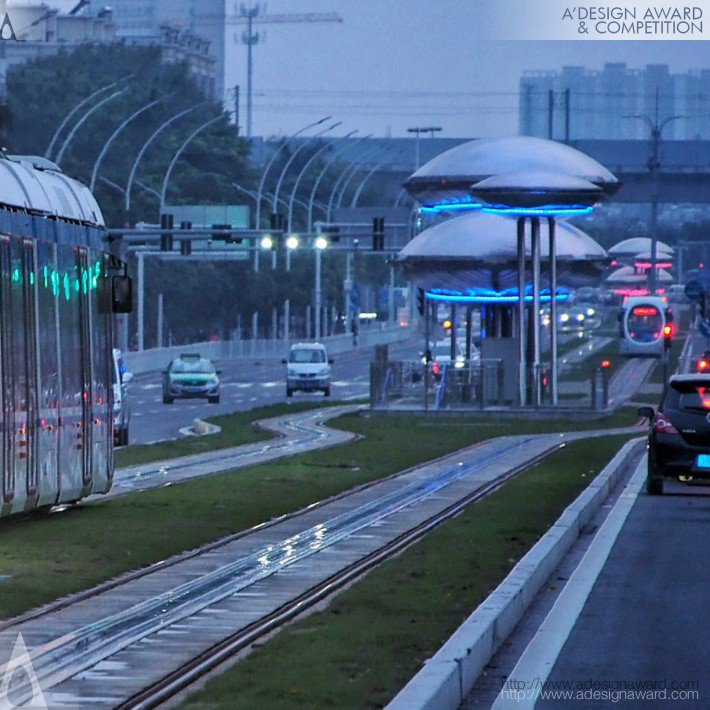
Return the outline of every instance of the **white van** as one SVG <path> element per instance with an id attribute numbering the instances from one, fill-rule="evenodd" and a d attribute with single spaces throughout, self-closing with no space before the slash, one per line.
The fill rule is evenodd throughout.
<path id="1" fill-rule="evenodd" d="M 288 358 L 281 361 L 287 366 L 286 381 L 286 397 L 292 397 L 294 391 L 300 390 L 305 391 L 322 391 L 326 397 L 330 396 L 331 365 L 334 361 L 328 358 L 325 346 L 319 343 L 298 343 L 291 346 Z"/>
<path id="2" fill-rule="evenodd" d="M 114 438 L 116 445 L 123 446 L 128 445 L 131 413 L 130 408 L 130 399 L 128 385 L 133 379 L 133 374 L 127 370 L 121 350 L 113 348 L 113 361 L 112 376 L 113 394 Z"/>

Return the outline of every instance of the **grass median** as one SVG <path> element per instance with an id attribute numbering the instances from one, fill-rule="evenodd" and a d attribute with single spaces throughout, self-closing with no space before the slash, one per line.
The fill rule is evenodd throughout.
<path id="1" fill-rule="evenodd" d="M 478 442 L 501 435 L 613 427 L 633 424 L 637 417 L 634 410 L 625 409 L 607 419 L 589 422 L 501 419 L 462 416 L 455 418 L 347 415 L 336 420 L 338 427 L 361 434 L 365 438 L 327 450 L 303 454 L 130 496 L 83 505 L 46 516 L 23 516 L 0 522 L 0 574 L 10 577 L 0 585 L 0 618 L 6 618 L 75 591 L 79 591 L 127 571 L 133 570 L 303 507 L 363 483 L 377 479 Z"/>
<path id="2" fill-rule="evenodd" d="M 513 566 L 555 521 L 570 502 L 592 481 L 628 437 L 614 437 L 596 441 L 593 447 L 583 441 L 570 444 L 441 527 L 396 558 L 373 570 L 361 581 L 335 598 L 326 609 L 294 624 L 187 699 L 182 706 L 185 710 L 211 710 L 261 707 L 296 708 L 348 708 L 383 707 L 461 623 L 505 577 Z"/>
<path id="3" fill-rule="evenodd" d="M 266 440 L 274 437 L 271 433 L 255 425 L 257 420 L 285 415 L 330 406 L 330 401 L 318 401 L 293 404 L 284 404 L 267 406 L 233 414 L 215 416 L 204 419 L 222 428 L 221 433 L 199 437 L 185 437 L 153 444 L 133 445 L 116 450 L 116 467 L 123 467 L 203 453 Z M 342 404 L 333 401 L 333 405 Z"/>

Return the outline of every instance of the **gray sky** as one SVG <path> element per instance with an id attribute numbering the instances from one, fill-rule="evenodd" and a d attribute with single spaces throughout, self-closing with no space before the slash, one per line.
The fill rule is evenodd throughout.
<path id="1" fill-rule="evenodd" d="M 485 3 L 506 3 L 520 0 L 267 0 L 268 14 L 320 12 L 338 12 L 345 21 L 341 24 L 272 24 L 258 27 L 267 34 L 254 51 L 254 134 L 292 133 L 308 122 L 329 114 L 345 122 L 341 130 L 358 128 L 362 134 L 403 136 L 409 126 L 435 125 L 443 127 L 442 136 L 459 137 L 488 136 L 518 133 L 518 80 L 525 69 L 558 69 L 564 64 L 581 64 L 598 69 L 607 61 L 624 61 L 635 68 L 650 63 L 668 63 L 673 72 L 710 67 L 708 42 L 634 41 L 491 41 L 485 37 L 505 34 L 505 27 L 487 27 L 477 10 Z M 245 121 L 246 48 L 233 37 L 243 29 L 233 25 L 227 32 L 227 86 L 242 86 L 242 125 Z M 50 0 L 50 4 L 71 7 L 75 0 Z M 236 2 L 228 0 L 230 11 Z"/>

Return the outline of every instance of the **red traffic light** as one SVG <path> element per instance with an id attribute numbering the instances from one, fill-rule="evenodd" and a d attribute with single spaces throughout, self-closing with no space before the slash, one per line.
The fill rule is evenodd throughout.
<path id="1" fill-rule="evenodd" d="M 605 369 L 610 367 L 612 363 L 611 364 L 611 360 L 606 359 L 601 362 L 601 367 Z"/>
<path id="2" fill-rule="evenodd" d="M 697 368 L 699 372 L 705 372 L 710 367 L 710 363 L 709 361 L 705 359 L 700 359 L 697 364 Z"/>

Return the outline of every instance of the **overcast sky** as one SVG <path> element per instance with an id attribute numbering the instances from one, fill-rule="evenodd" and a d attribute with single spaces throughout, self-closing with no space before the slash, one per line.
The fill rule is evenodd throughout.
<path id="1" fill-rule="evenodd" d="M 329 114 L 344 121 L 344 128 L 379 135 L 404 136 L 409 126 L 441 125 L 442 136 L 459 137 L 504 135 L 518 132 L 518 80 L 525 69 L 558 69 L 565 64 L 582 64 L 599 69 L 607 61 L 623 61 L 636 68 L 649 63 L 669 63 L 673 72 L 710 67 L 708 42 L 635 41 L 631 42 L 553 41 L 490 41 L 487 36 L 505 34 L 505 28 L 486 26 L 475 9 L 485 2 L 505 3 L 518 0 L 267 0 L 267 14 L 323 12 L 338 12 L 345 21 L 341 24 L 271 24 L 258 27 L 267 34 L 254 50 L 254 134 L 290 133 L 312 120 Z M 246 47 L 234 39 L 243 28 L 232 26 L 227 33 L 227 86 L 242 86 L 242 125 L 245 121 L 246 71 Z M 63 8 L 73 6 L 73 0 L 60 0 Z M 230 11 L 236 3 L 227 0 Z"/>

